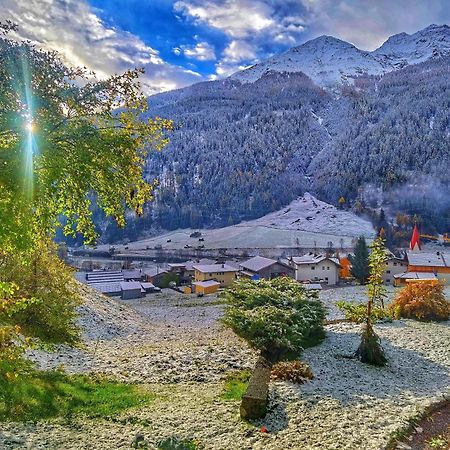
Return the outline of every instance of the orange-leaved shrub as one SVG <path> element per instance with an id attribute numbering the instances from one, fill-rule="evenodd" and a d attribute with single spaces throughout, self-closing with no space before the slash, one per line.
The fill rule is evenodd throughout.
<path id="1" fill-rule="evenodd" d="M 314 378 L 312 371 L 308 365 L 300 361 L 280 361 L 272 367 L 271 374 L 272 378 L 276 380 L 289 381 L 293 383 L 300 384 L 305 382 Z"/>
<path id="2" fill-rule="evenodd" d="M 390 307 L 395 318 L 407 318 L 425 321 L 444 321 L 450 319 L 450 302 L 446 300 L 444 293 L 444 289 L 442 284 L 437 282 L 426 282 L 422 283 L 418 282 L 409 284 L 399 293 Z"/>

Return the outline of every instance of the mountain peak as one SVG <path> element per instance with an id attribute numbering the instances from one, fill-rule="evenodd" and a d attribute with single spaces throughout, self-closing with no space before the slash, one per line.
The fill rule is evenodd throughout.
<path id="1" fill-rule="evenodd" d="M 352 84 L 354 78 L 363 74 L 374 75 L 380 75 L 400 68 L 410 64 L 416 64 L 427 60 L 433 57 L 438 57 L 450 54 L 450 26 L 432 24 L 427 27 L 413 34 L 408 34 L 404 32 L 391 36 L 381 47 L 372 52 L 360 50 L 352 44 L 332 36 L 324 35 L 315 38 L 247 69 L 233 74 L 230 78 L 246 83 L 251 83 L 259 79 L 267 72 L 302 72 L 310 78 L 315 83 L 323 87 L 332 87 L 339 84 Z"/>

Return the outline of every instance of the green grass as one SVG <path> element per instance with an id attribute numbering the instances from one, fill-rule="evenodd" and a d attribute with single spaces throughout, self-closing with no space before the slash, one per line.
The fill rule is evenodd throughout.
<path id="1" fill-rule="evenodd" d="M 239 371 L 233 372 L 226 377 L 224 383 L 224 388 L 221 397 L 225 400 L 241 400 L 243 395 L 247 388 L 251 373 L 249 370 L 243 370 Z"/>
<path id="2" fill-rule="evenodd" d="M 33 371 L 28 374 L 23 375 L 12 381 L 5 382 L 0 377 L 0 420 L 24 421 L 28 420 L 35 421 L 48 418 L 62 416 L 69 417 L 75 415 L 83 415 L 91 418 L 98 417 L 109 417 L 129 408 L 145 405 L 153 401 L 155 395 L 135 385 L 116 382 L 97 376 L 75 375 L 71 376 L 55 371 Z"/>

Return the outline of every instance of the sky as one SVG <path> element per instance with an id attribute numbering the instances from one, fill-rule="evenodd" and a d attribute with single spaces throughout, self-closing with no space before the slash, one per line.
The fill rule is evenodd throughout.
<path id="1" fill-rule="evenodd" d="M 450 0 L 179 0 L 0 0 L 0 20 L 10 19 L 20 25 L 16 38 L 24 38 L 47 49 L 57 50 L 68 64 L 86 67 L 96 72 L 99 79 L 136 67 L 146 68 L 141 83 L 148 94 L 179 88 L 196 82 L 221 78 L 323 34 L 331 35 L 352 43 L 361 49 L 372 50 L 378 47 L 391 35 L 402 32 L 412 33 L 432 24 L 450 24 Z"/>

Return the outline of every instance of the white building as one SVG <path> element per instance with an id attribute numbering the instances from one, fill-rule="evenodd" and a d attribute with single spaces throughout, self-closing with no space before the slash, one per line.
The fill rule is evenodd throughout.
<path id="1" fill-rule="evenodd" d="M 290 261 L 295 270 L 295 280 L 302 282 L 318 282 L 329 285 L 336 285 L 339 280 L 339 273 L 340 265 L 338 259 L 326 256 L 327 255 L 318 255 L 313 253 L 309 253 L 299 257 L 291 257 Z"/>

